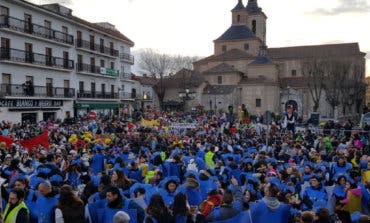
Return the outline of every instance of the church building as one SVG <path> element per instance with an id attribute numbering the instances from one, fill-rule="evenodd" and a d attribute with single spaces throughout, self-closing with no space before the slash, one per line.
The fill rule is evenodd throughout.
<path id="1" fill-rule="evenodd" d="M 365 67 L 365 54 L 360 51 L 358 43 L 353 43 L 273 48 L 268 48 L 266 41 L 267 29 L 266 25 L 267 17 L 256 0 L 248 0 L 246 7 L 241 0 L 238 0 L 237 5 L 231 10 L 232 18 L 232 25 L 220 36 L 214 40 L 214 54 L 193 63 L 194 70 L 182 70 L 173 76 L 166 79 L 166 93 L 163 103 L 183 100 L 176 93 L 188 91 L 193 92 L 193 97 L 182 101 L 186 110 L 202 105 L 205 110 L 226 111 L 229 105 L 233 106 L 235 111 L 240 104 L 245 104 L 249 112 L 256 115 L 261 114 L 268 110 L 277 114 L 283 113 L 288 105 L 292 105 L 300 116 L 307 118 L 313 110 L 314 104 L 302 66 L 304 61 L 318 57 L 346 58 Z M 327 117 L 333 116 L 334 111 L 327 101 L 323 88 L 318 111 L 322 116 Z M 196 80 L 200 83 L 188 85 L 186 79 Z M 365 70 L 362 74 L 364 82 Z"/>

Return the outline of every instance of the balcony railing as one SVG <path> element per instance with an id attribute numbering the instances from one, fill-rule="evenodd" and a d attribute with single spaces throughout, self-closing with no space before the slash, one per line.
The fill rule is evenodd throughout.
<path id="1" fill-rule="evenodd" d="M 120 56 L 120 60 L 123 61 L 124 61 L 134 64 L 134 56 L 130 55 L 132 54 L 125 53 L 121 53 Z"/>
<path id="2" fill-rule="evenodd" d="M 35 24 L 16 18 L 5 15 L 0 15 L 0 28 L 7 28 L 20 32 L 33 35 L 39 37 L 52 40 L 54 41 L 72 45 L 74 44 L 74 39 L 72 35 L 58 31 L 42 26 Z"/>
<path id="3" fill-rule="evenodd" d="M 77 39 L 76 43 L 76 47 L 86 49 L 92 51 L 96 51 L 96 52 L 112 56 L 117 57 L 119 56 L 119 51 L 109 47 L 99 45 L 92 42 L 80 39 Z"/>
<path id="4" fill-rule="evenodd" d="M 15 62 L 26 63 L 30 64 L 46 66 L 51 67 L 62 69 L 67 69 L 71 70 L 74 69 L 74 62 L 75 61 L 62 58 L 50 56 L 51 55 L 47 55 L 35 53 L 21 50 L 9 48 L 0 48 L 0 60 L 7 60 Z"/>
<path id="5" fill-rule="evenodd" d="M 132 94 L 128 92 L 122 92 L 122 99 L 133 99 L 132 96 Z"/>
<path id="6" fill-rule="evenodd" d="M 85 72 L 90 73 L 99 74 L 107 76 L 116 77 L 119 75 L 119 71 L 118 70 L 102 67 L 97 66 L 93 65 L 80 63 L 76 63 L 77 71 L 80 72 Z"/>
<path id="7" fill-rule="evenodd" d="M 79 91 L 77 94 L 77 98 L 83 98 L 100 99 L 118 99 L 118 93 L 113 93 L 113 94 L 110 92 L 100 92 L 94 91 L 96 92 L 90 91 Z"/>
<path id="8" fill-rule="evenodd" d="M 75 90 L 72 88 L 53 87 L 51 86 L 37 86 L 26 84 L 19 85 L 13 84 L 1 84 L 0 88 L 2 97 L 3 96 L 25 97 L 45 97 L 66 98 L 73 98 L 75 94 Z"/>
<path id="9" fill-rule="evenodd" d="M 120 73 L 119 77 L 120 77 L 121 80 L 131 80 L 132 79 L 132 75 L 129 73 Z"/>

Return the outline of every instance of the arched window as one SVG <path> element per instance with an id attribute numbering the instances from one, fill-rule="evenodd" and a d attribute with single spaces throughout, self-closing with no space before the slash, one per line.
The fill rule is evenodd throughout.
<path id="1" fill-rule="evenodd" d="M 237 22 L 240 22 L 240 15 L 237 15 Z"/>
<path id="2" fill-rule="evenodd" d="M 255 35 L 256 33 L 256 20 L 253 20 L 252 23 L 252 30 Z"/>

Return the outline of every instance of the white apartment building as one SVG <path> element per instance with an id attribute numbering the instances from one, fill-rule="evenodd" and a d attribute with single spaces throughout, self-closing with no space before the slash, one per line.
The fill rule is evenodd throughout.
<path id="1" fill-rule="evenodd" d="M 134 43 L 109 23 L 91 23 L 72 15 L 72 10 L 58 4 L 36 5 L 23 0 L 1 0 L 0 5 L 0 37 L 1 41 L 0 62 L 0 114 L 1 120 L 9 120 L 14 122 L 29 121 L 35 122 L 43 120 L 63 119 L 85 114 L 91 111 L 106 114 L 120 114 L 120 108 L 127 107 L 134 101 L 131 97 L 132 93 L 131 66 L 134 62 L 134 57 L 129 53 Z"/>

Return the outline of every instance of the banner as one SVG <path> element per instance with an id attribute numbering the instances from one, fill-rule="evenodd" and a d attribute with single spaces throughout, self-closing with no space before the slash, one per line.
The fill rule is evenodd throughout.
<path id="1" fill-rule="evenodd" d="M 7 143 L 6 144 L 6 148 L 9 148 L 13 142 L 14 140 L 12 138 L 0 135 L 0 143 L 3 142 Z"/>
<path id="2" fill-rule="evenodd" d="M 45 131 L 40 134 L 40 135 L 30 139 L 26 140 L 22 140 L 18 143 L 21 143 L 19 144 L 26 148 L 30 151 L 32 151 L 33 147 L 36 146 L 42 145 L 44 148 L 49 149 L 49 140 L 48 133 L 49 132 Z"/>
<path id="3" fill-rule="evenodd" d="M 160 125 L 159 121 L 155 120 L 149 120 L 151 121 L 144 119 L 142 119 L 141 122 L 141 126 L 146 127 L 151 127 L 160 126 Z"/>
<path id="4" fill-rule="evenodd" d="M 192 123 L 173 123 L 175 124 L 171 124 L 170 127 L 173 129 L 192 129 L 196 128 L 196 124 Z"/>

